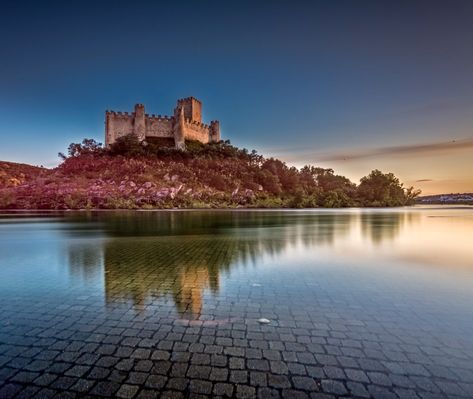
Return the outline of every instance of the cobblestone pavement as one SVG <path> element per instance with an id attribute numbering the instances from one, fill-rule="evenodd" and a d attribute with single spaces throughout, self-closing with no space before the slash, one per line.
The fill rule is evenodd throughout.
<path id="1" fill-rule="evenodd" d="M 81 256 L 73 262 L 75 250 L 84 255 L 84 245 L 68 247 L 71 273 L 78 273 L 74 265 L 82 265 L 81 273 L 87 272 L 87 264 L 97 267 L 104 280 L 74 284 L 67 279 L 57 280 L 57 289 L 46 293 L 51 276 L 37 271 L 35 286 L 41 295 L 29 286 L 27 275 L 24 290 L 18 289 L 0 296 L 0 398 L 61 397 L 178 398 L 183 397 L 290 398 L 334 398 L 339 397 L 400 399 L 473 398 L 473 340 L 469 336 L 468 321 L 454 335 L 447 324 L 460 316 L 448 302 L 436 303 L 422 288 L 412 297 L 416 287 L 406 279 L 394 282 L 348 267 L 341 273 L 340 268 L 326 267 L 283 270 L 284 256 L 264 258 L 276 244 L 269 240 L 258 261 L 276 271 L 242 260 L 242 253 L 250 258 L 254 251 L 242 251 L 249 243 L 223 237 L 218 240 L 203 237 L 190 239 L 135 240 L 131 239 L 86 244 L 92 261 Z M 270 324 L 259 324 L 260 317 L 270 319 Z"/>

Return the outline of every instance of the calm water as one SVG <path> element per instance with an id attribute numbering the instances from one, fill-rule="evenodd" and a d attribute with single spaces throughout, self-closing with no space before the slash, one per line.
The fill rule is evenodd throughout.
<path id="1" fill-rule="evenodd" d="M 7 396 L 70 392 L 129 397 L 154 391 L 212 394 L 223 388 L 230 390 L 226 393 L 251 397 L 259 393 L 294 395 L 322 391 L 336 395 L 368 397 L 473 397 L 473 208 L 424 207 L 387 210 L 241 211 L 38 213 L 0 214 L 0 395 Z M 270 324 L 257 323 L 260 318 L 270 319 Z M 215 379 L 214 368 L 222 375 Z"/>

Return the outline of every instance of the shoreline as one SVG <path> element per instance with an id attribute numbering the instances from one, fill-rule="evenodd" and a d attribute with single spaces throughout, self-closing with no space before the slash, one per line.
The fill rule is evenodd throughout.
<path id="1" fill-rule="evenodd" d="M 105 213 L 118 212 L 137 212 L 141 213 L 158 212 L 197 212 L 201 211 L 208 212 L 224 212 L 228 211 L 235 212 L 240 212 L 255 211 L 259 212 L 270 211 L 331 211 L 337 211 L 344 210 L 349 211 L 376 210 L 383 211 L 390 210 L 415 209 L 428 208 L 426 209 L 446 208 L 472 209 L 473 205 L 465 204 L 413 204 L 413 205 L 389 207 L 344 207 L 332 208 L 328 207 L 308 208 L 220 208 L 166 208 L 144 209 L 102 209 L 98 208 L 90 209 L 0 209 L 0 213 L 26 213 L 30 212 L 35 213 L 67 213 L 76 212 L 80 213 L 95 212 Z"/>

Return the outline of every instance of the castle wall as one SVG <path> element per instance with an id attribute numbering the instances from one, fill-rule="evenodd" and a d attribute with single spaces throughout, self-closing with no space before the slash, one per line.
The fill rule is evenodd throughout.
<path id="1" fill-rule="evenodd" d="M 213 142 L 217 143 L 221 141 L 220 134 L 220 126 L 219 122 L 214 120 L 215 121 L 211 121 L 210 126 L 210 138 L 211 142 Z"/>
<path id="2" fill-rule="evenodd" d="M 114 142 L 117 138 L 133 133 L 134 129 L 134 115 L 127 112 L 124 113 L 120 112 L 107 112 L 106 117 L 106 144 L 107 146 Z"/>
<path id="3" fill-rule="evenodd" d="M 145 118 L 146 126 L 146 137 L 169 137 L 174 138 L 173 127 L 174 119 L 171 117 L 162 117 L 160 116 L 156 117 L 153 116 Z"/>
<path id="4" fill-rule="evenodd" d="M 134 119 L 134 128 L 133 132 L 138 138 L 141 141 L 145 140 L 146 134 L 146 124 L 145 119 L 144 106 L 141 104 L 136 104 L 135 106 Z"/>
<path id="5" fill-rule="evenodd" d="M 208 143 L 210 140 L 210 131 L 209 126 L 204 124 L 189 120 L 185 120 L 184 127 L 184 135 L 185 139 L 191 140 L 195 140 L 199 141 L 203 143 Z"/>

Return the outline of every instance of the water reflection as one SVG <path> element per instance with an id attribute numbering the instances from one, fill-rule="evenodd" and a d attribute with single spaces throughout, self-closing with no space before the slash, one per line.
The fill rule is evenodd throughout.
<path id="1" fill-rule="evenodd" d="M 219 290 L 221 273 L 230 272 L 231 266 L 255 264 L 264 256 L 276 256 L 292 248 L 302 248 L 312 251 L 318 247 L 329 248 L 359 232 L 375 244 L 388 240 L 394 240 L 404 224 L 414 222 L 417 217 L 403 212 L 363 214 L 356 212 L 257 212 L 212 212 L 100 213 L 80 214 L 69 217 L 69 225 L 63 226 L 66 232 L 80 241 L 73 240 L 69 247 L 68 262 L 71 274 L 93 279 L 96 273 L 103 271 L 106 303 L 110 305 L 130 301 L 136 309 L 144 309 L 147 301 L 156 298 L 171 299 L 179 315 L 185 318 L 198 318 L 202 312 L 205 292 L 215 296 Z M 92 224 L 96 239 L 87 241 Z"/>
<path id="2" fill-rule="evenodd" d="M 149 297 L 163 297 L 170 296 L 173 300 L 180 315 L 197 315 L 201 313 L 203 291 L 207 289 L 214 293 L 218 292 L 219 286 L 219 273 L 228 269 L 231 263 L 231 252 L 224 248 L 220 248 L 210 239 L 177 240 L 173 238 L 158 240 L 142 238 L 138 240 L 134 237 L 127 240 L 119 239 L 105 243 L 105 292 L 107 303 L 111 303 L 125 299 L 131 299 L 136 306 L 144 305 Z"/>
<path id="3" fill-rule="evenodd" d="M 419 375 L 429 375 L 427 387 L 466 387 L 461 393 L 467 398 L 472 380 L 473 341 L 471 332 L 473 328 L 473 253 L 471 243 L 473 209 L 428 208 L 373 210 L 228 212 L 70 213 L 0 217 L 0 336 L 5 370 L 22 369 L 6 383 L 21 381 L 51 381 L 50 376 L 68 370 L 81 369 L 85 361 L 106 367 L 112 357 L 149 357 L 151 350 L 165 360 L 153 362 L 155 367 L 165 366 L 167 371 L 194 361 L 185 357 L 186 346 L 174 342 L 211 343 L 222 334 L 220 346 L 231 336 L 233 346 L 273 348 L 275 353 L 291 351 L 298 363 L 310 365 L 316 361 L 322 368 L 333 363 L 333 355 L 320 355 L 320 344 L 332 354 L 342 353 L 350 369 L 378 369 L 377 362 L 410 381 L 419 380 Z M 148 370 L 149 361 L 134 359 L 132 369 Z M 89 372 L 81 378 L 94 388 L 101 386 Z M 264 317 L 272 321 L 269 326 L 260 327 L 256 320 Z M 243 357 L 254 358 L 254 350 L 244 348 Z M 247 373 L 252 366 L 245 359 L 242 372 Z M 414 390 L 424 397 L 421 384 Z M 290 367 L 283 355 L 281 367 Z"/>
<path id="4" fill-rule="evenodd" d="M 82 242 L 73 242 L 68 244 L 67 257 L 67 263 L 70 274 L 76 279 L 79 279 L 87 281 L 94 281 L 103 274 L 103 263 L 104 265 L 103 246 L 101 243 L 92 243 L 88 241 Z"/>

